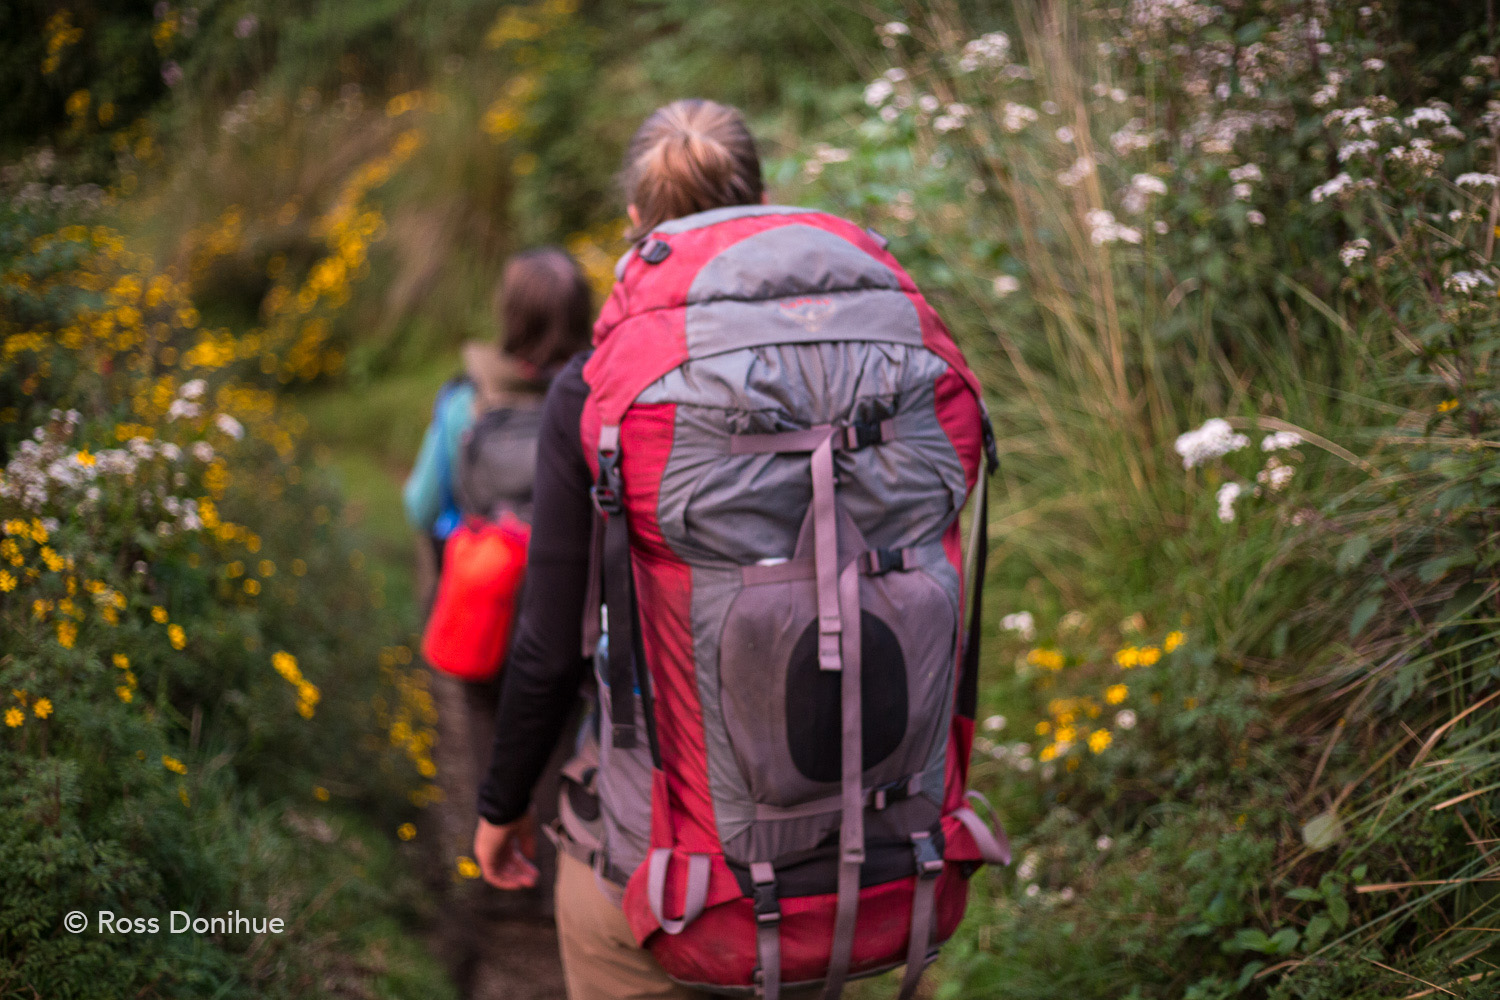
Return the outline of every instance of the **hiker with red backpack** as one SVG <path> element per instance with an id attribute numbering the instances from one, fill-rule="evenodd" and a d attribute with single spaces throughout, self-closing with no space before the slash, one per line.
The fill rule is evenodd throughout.
<path id="1" fill-rule="evenodd" d="M 432 691 L 438 714 L 437 778 L 448 805 L 442 809 L 444 850 L 452 857 L 467 852 L 472 803 L 488 762 L 502 666 L 508 652 L 516 602 L 525 568 L 542 401 L 548 385 L 566 361 L 588 343 L 592 306 L 590 288 L 573 259 L 559 248 L 542 248 L 517 254 L 508 263 L 496 292 L 495 310 L 503 332 L 499 341 L 473 341 L 462 347 L 463 374 L 441 388 L 417 460 L 403 492 L 408 519 L 421 534 L 419 557 L 425 566 L 422 602 L 428 613 L 421 654 L 432 668 Z"/>
<path id="2" fill-rule="evenodd" d="M 579 775 L 598 790 L 597 816 L 580 844 L 564 828 L 556 889 L 557 932 L 572 1000 L 818 991 L 837 998 L 847 980 L 905 964 L 903 998 L 963 915 L 969 875 L 981 864 L 1009 862 L 1004 837 L 974 811 L 965 789 L 976 699 L 979 589 L 986 547 L 983 484 L 995 452 L 977 381 L 944 326 L 875 233 L 825 213 L 766 204 L 755 144 L 739 111 L 692 99 L 658 109 L 636 132 L 623 178 L 635 240 L 594 329 L 594 350 L 559 373 L 544 403 L 528 585 L 504 686 L 473 849 L 487 880 L 505 889 L 534 884 L 534 827 L 526 812 L 545 746 L 559 729 L 591 655 L 599 689 L 597 763 Z M 959 511 L 975 493 L 966 586 Z"/>

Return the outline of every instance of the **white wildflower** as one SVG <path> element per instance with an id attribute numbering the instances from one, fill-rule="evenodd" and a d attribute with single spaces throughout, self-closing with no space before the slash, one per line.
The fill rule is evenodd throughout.
<path id="1" fill-rule="evenodd" d="M 174 420 L 185 418 L 190 419 L 198 417 L 201 412 L 201 407 L 197 403 L 184 399 L 178 399 L 173 401 L 168 410 L 168 420 Z"/>
<path id="2" fill-rule="evenodd" d="M 1017 632 L 1022 639 L 1029 642 L 1035 638 L 1036 631 L 1033 615 L 1029 612 L 1023 611 L 1006 615 L 1000 620 L 1002 629 Z"/>
<path id="3" fill-rule="evenodd" d="M 1121 104 L 1126 102 L 1129 95 L 1124 89 L 1118 88 L 1114 88 L 1109 91 L 1108 97 L 1115 103 Z"/>
<path id="4" fill-rule="evenodd" d="M 1379 58 L 1372 57 L 1363 61 L 1362 67 L 1369 72 L 1379 72 L 1385 69 L 1387 65 L 1385 61 Z"/>
<path id="5" fill-rule="evenodd" d="M 1423 124 L 1429 124 L 1437 126 L 1445 126 L 1451 124 L 1451 119 L 1447 112 L 1441 108 L 1435 107 L 1421 107 L 1416 109 L 1405 119 L 1405 123 L 1408 128 L 1415 128 Z"/>
<path id="6" fill-rule="evenodd" d="M 1009 37 L 1004 32 L 990 32 L 965 44 L 959 60 L 959 68 L 962 72 L 969 73 L 984 67 L 996 67 L 1005 63 L 1009 55 L 1011 44 Z"/>
<path id="7" fill-rule="evenodd" d="M 1027 106 L 1007 101 L 1002 108 L 1001 126 L 1006 132 L 1017 133 L 1038 120 L 1039 116 L 1037 111 Z"/>
<path id="8" fill-rule="evenodd" d="M 887 35 L 906 35 L 910 34 L 910 29 L 905 23 L 898 21 L 892 21 L 886 23 L 879 29 L 880 33 Z"/>
<path id="9" fill-rule="evenodd" d="M 867 105 L 873 108 L 881 106 L 894 93 L 894 87 L 890 80 L 880 77 L 868 84 L 864 90 L 864 99 Z"/>
<path id="10" fill-rule="evenodd" d="M 1076 137 L 1074 130 L 1069 126 L 1064 125 L 1058 128 L 1055 133 L 1055 138 L 1060 142 L 1064 144 L 1072 144 Z"/>
<path id="11" fill-rule="evenodd" d="M 1039 865 L 1040 857 L 1035 851 L 1028 851 L 1019 864 L 1016 871 L 1017 878 L 1021 881 L 1028 881 L 1035 875 Z"/>
<path id="12" fill-rule="evenodd" d="M 1338 254 L 1345 267 L 1349 267 L 1366 257 L 1371 246 L 1369 240 L 1364 238 L 1358 238 L 1344 244 Z"/>
<path id="13" fill-rule="evenodd" d="M 1216 495 L 1218 506 L 1218 517 L 1221 522 L 1228 523 L 1235 520 L 1234 503 L 1244 491 L 1244 487 L 1239 483 L 1231 481 L 1221 485 Z"/>
<path id="14" fill-rule="evenodd" d="M 1166 235 L 1169 231 L 1169 226 L 1167 222 L 1163 220 L 1156 220 L 1153 224 L 1153 231 L 1159 235 Z M 1255 214 L 1259 213 L 1251 213 Z"/>
<path id="15" fill-rule="evenodd" d="M 1064 887 L 1058 894 L 1059 900 L 1064 903 L 1071 902 L 1075 897 L 1075 890 L 1071 887 Z"/>
<path id="16" fill-rule="evenodd" d="M 1339 147 L 1337 154 L 1338 161 L 1342 163 L 1356 157 L 1363 157 L 1375 151 L 1379 145 L 1377 141 L 1369 139 L 1359 139 L 1345 143 Z"/>
<path id="17" fill-rule="evenodd" d="M 1291 449 L 1300 446 L 1303 442 L 1301 435 L 1293 431 L 1278 431 L 1267 435 L 1262 439 L 1261 448 L 1263 452 L 1273 452 L 1279 450 Z"/>
<path id="18" fill-rule="evenodd" d="M 1474 290 L 1482 285 L 1495 286 L 1494 280 L 1488 275 L 1482 272 L 1465 270 L 1454 273 L 1445 280 L 1444 287 L 1465 294 L 1471 294 Z"/>
<path id="19" fill-rule="evenodd" d="M 1130 709 L 1124 709 L 1114 715 L 1114 723 L 1117 728 L 1121 730 L 1129 730 L 1134 728 L 1137 723 L 1137 717 L 1135 712 Z"/>
<path id="20" fill-rule="evenodd" d="M 1074 187 L 1093 174 L 1095 167 L 1094 161 L 1089 156 L 1080 156 L 1072 166 L 1056 175 L 1058 182 L 1066 188 Z"/>
<path id="21" fill-rule="evenodd" d="M 1003 274 L 995 277 L 992 283 L 992 290 L 997 298 L 1003 298 L 1019 290 L 1021 286 L 1019 279 L 1011 275 Z"/>
<path id="22" fill-rule="evenodd" d="M 159 453 L 170 461 L 175 462 L 179 460 L 181 456 L 181 449 L 175 443 L 169 442 L 163 442 L 159 447 Z"/>
<path id="23" fill-rule="evenodd" d="M 1444 156 L 1432 148 L 1431 139 L 1415 138 L 1406 146 L 1398 146 L 1391 149 L 1387 154 L 1388 159 L 1404 163 L 1412 167 L 1425 176 L 1431 175 L 1434 170 L 1443 164 Z"/>
<path id="24" fill-rule="evenodd" d="M 1468 172 L 1458 175 L 1454 182 L 1457 186 L 1466 187 L 1495 187 L 1500 186 L 1500 176 L 1491 173 Z"/>
<path id="25" fill-rule="evenodd" d="M 1060 108 L 1054 101 L 1046 100 L 1041 103 L 1041 111 L 1049 116 L 1058 114 Z"/>
<path id="26" fill-rule="evenodd" d="M 1122 157 L 1147 148 L 1152 144 L 1152 138 L 1144 132 L 1147 124 L 1144 119 L 1134 118 L 1127 122 L 1124 127 L 1110 136 L 1109 142 L 1116 155 Z"/>
<path id="27" fill-rule="evenodd" d="M 202 397 L 206 389 L 206 382 L 202 379 L 193 379 L 183 384 L 179 391 L 179 395 L 182 399 L 195 400 Z"/>
<path id="28" fill-rule="evenodd" d="M 896 121 L 899 116 L 898 109 L 890 105 L 880 108 L 879 116 L 883 122 L 892 123 Z"/>
<path id="29" fill-rule="evenodd" d="M 1333 178 L 1312 190 L 1310 198 L 1313 203 L 1319 203 L 1344 191 L 1353 182 L 1353 178 L 1346 172 L 1341 172 Z"/>
<path id="30" fill-rule="evenodd" d="M 907 71 L 900 67 L 892 67 L 883 74 L 884 78 L 894 83 L 898 83 L 907 79 L 908 76 Z"/>
<path id="31" fill-rule="evenodd" d="M 1221 418 L 1210 418 L 1198 429 L 1179 435 L 1173 448 L 1183 459 L 1184 469 L 1190 469 L 1248 446 L 1251 440 L 1245 435 L 1235 432 L 1229 423 Z"/>
<path id="32" fill-rule="evenodd" d="M 1035 898 L 1040 892 L 1039 884 L 1033 883 L 1027 886 L 1025 890 L 1025 895 L 1029 898 Z"/>
<path id="33" fill-rule="evenodd" d="M 1242 182 L 1232 185 L 1231 194 L 1238 200 L 1247 200 L 1253 195 L 1253 189 L 1251 185 L 1247 183 Z"/>
<path id="34" fill-rule="evenodd" d="M 214 450 L 211 444 L 205 441 L 198 441 L 193 444 L 190 449 L 193 456 L 201 462 L 208 463 L 212 461 L 214 457 Z"/>
<path id="35" fill-rule="evenodd" d="M 933 125 L 934 130 L 940 133 L 944 133 L 956 130 L 963 126 L 964 122 L 963 118 L 952 115 L 946 114 L 934 118 Z"/>
<path id="36" fill-rule="evenodd" d="M 220 431 L 235 440 L 243 439 L 244 429 L 240 422 L 230 415 L 225 413 L 219 413 L 215 419 L 215 425 Z"/>
<path id="37" fill-rule="evenodd" d="M 1266 218 L 1264 214 L 1258 210 L 1252 209 L 1246 213 L 1246 219 L 1251 225 L 1262 226 L 1266 223 Z"/>
<path id="38" fill-rule="evenodd" d="M 930 114 L 937 110 L 940 105 L 938 98 L 930 94 L 924 94 L 919 97 L 917 104 L 920 110 L 926 114 Z"/>
<path id="39" fill-rule="evenodd" d="M 1005 717 L 997 714 L 987 717 L 982 724 L 983 729 L 988 732 L 997 732 L 1001 731 L 1006 727 L 1007 721 Z"/>
<path id="40" fill-rule="evenodd" d="M 1088 212 L 1085 218 L 1090 230 L 1090 242 L 1097 246 L 1101 246 L 1121 241 L 1138 245 L 1142 240 L 1142 233 L 1137 229 L 1119 224 L 1112 213 L 1106 210 L 1098 209 Z"/>
<path id="41" fill-rule="evenodd" d="M 1258 182 L 1264 179 L 1260 167 L 1252 162 L 1229 170 L 1229 175 L 1231 180 L 1235 182 Z"/>
<path id="42" fill-rule="evenodd" d="M 1288 484 L 1295 474 L 1295 467 L 1284 463 L 1278 458 L 1273 455 L 1268 461 L 1265 467 L 1257 473 L 1257 482 L 1274 492 L 1280 492 Z"/>

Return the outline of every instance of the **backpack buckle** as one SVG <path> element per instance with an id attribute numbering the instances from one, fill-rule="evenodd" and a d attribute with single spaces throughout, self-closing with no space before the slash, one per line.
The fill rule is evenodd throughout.
<path id="1" fill-rule="evenodd" d="M 870 549 L 859 556 L 861 572 L 868 576 L 879 576 L 892 571 L 906 570 L 906 549 Z"/>
<path id="2" fill-rule="evenodd" d="M 774 871 L 768 863 L 752 864 L 753 902 L 757 924 L 763 926 L 773 926 L 781 921 L 781 910 L 775 884 Z"/>
<path id="3" fill-rule="evenodd" d="M 933 878 L 941 873 L 944 867 L 944 862 L 930 833 L 925 830 L 911 835 L 918 878 L 926 879 Z"/>
<path id="4" fill-rule="evenodd" d="M 595 511 L 604 516 L 620 512 L 623 508 L 622 498 L 623 486 L 619 468 L 619 450 L 601 451 L 598 456 L 599 476 L 589 492 Z"/>
<path id="5" fill-rule="evenodd" d="M 653 265 L 658 264 L 667 258 L 672 251 L 671 245 L 662 240 L 653 238 L 644 245 L 638 254 L 642 260 Z"/>
<path id="6" fill-rule="evenodd" d="M 853 451 L 872 445 L 884 443 L 886 439 L 886 422 L 857 421 L 842 428 L 839 432 L 839 438 L 844 450 Z"/>

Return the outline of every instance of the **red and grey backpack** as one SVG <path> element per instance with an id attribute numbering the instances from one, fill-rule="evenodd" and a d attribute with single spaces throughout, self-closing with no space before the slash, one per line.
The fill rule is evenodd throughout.
<path id="1" fill-rule="evenodd" d="M 624 258 L 596 328 L 580 434 L 595 473 L 597 597 L 584 632 L 587 654 L 604 627 L 610 655 L 599 671 L 603 732 L 597 781 L 605 824 L 599 870 L 625 883 L 623 907 L 635 935 L 674 979 L 707 990 L 778 997 L 784 986 L 825 984 L 824 996 L 838 997 L 847 979 L 907 964 L 903 998 L 963 916 L 969 875 L 983 862 L 1009 863 L 1005 838 L 978 817 L 965 790 L 976 700 L 979 589 L 985 549 L 984 496 L 976 497 L 971 621 L 964 629 L 960 511 L 995 459 L 978 383 L 944 326 L 877 235 L 826 213 L 759 205 L 712 210 L 663 224 Z"/>

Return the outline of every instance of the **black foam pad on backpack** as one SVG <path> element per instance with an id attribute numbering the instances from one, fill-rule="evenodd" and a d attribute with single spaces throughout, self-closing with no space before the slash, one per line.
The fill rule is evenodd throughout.
<path id="1" fill-rule="evenodd" d="M 794 646 L 786 680 L 786 703 L 787 737 L 793 763 L 803 776 L 817 782 L 837 782 L 841 779 L 842 758 L 841 677 L 837 671 L 823 671 L 818 664 L 818 621 L 812 621 Z M 908 714 L 908 684 L 905 661 L 898 639 L 887 624 L 867 610 L 861 610 L 861 650 L 862 768 L 868 771 L 895 752 L 905 736 Z"/>

